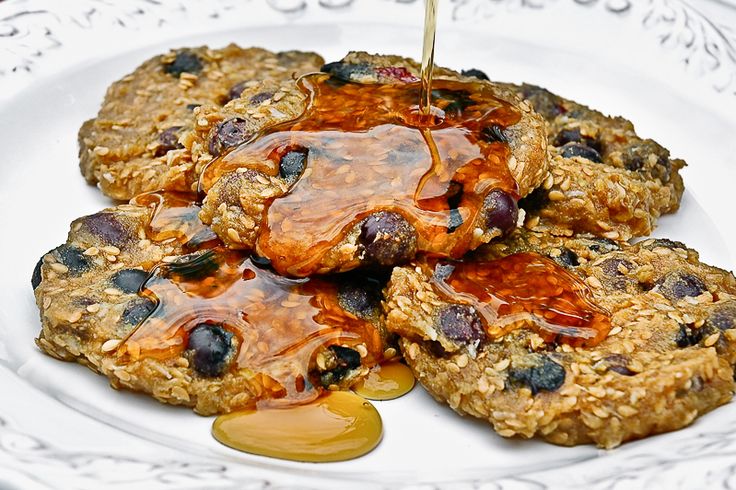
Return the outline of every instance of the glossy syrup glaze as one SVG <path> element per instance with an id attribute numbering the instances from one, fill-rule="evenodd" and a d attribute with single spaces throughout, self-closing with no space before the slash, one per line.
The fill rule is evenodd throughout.
<path id="1" fill-rule="evenodd" d="M 434 271 L 432 282 L 437 292 L 446 300 L 473 305 L 482 318 L 489 339 L 494 340 L 518 328 L 530 328 L 537 332 L 547 343 L 565 343 L 575 346 L 594 346 L 606 337 L 611 328 L 610 316 L 593 302 L 589 287 L 580 279 L 550 259 L 536 253 L 522 252 L 494 260 L 442 263 L 435 261 L 430 266 Z"/>
<path id="2" fill-rule="evenodd" d="M 279 273 L 304 277 L 314 272 L 327 251 L 338 243 L 351 227 L 370 214 L 380 211 L 394 211 L 405 217 L 417 233 L 417 251 L 443 256 L 458 257 L 477 245 L 479 218 L 484 199 L 491 190 L 499 189 L 517 198 L 517 187 L 507 165 L 510 153 L 508 143 L 488 136 L 518 122 L 520 115 L 510 104 L 495 97 L 491 86 L 485 83 L 434 80 L 431 118 L 422 117 L 418 109 L 421 83 L 371 84 L 350 83 L 322 74 L 313 74 L 300 78 L 297 85 L 307 96 L 306 109 L 298 119 L 271 127 L 234 150 L 212 161 L 201 175 L 200 188 L 206 192 L 224 174 L 243 168 L 253 169 L 272 176 L 279 176 L 284 155 L 296 152 L 306 156 L 306 166 L 285 194 L 266 198 L 260 232 L 256 247 L 259 254 L 270 259 Z"/>
<path id="3" fill-rule="evenodd" d="M 384 347 L 380 329 L 373 323 L 360 319 L 340 306 L 338 298 L 338 281 L 332 278 L 292 279 L 282 277 L 265 267 L 258 267 L 246 253 L 226 249 L 210 240 L 202 243 L 197 251 L 163 262 L 156 266 L 139 293 L 156 304 L 155 310 L 126 338 L 118 350 L 118 355 L 130 361 L 145 357 L 165 359 L 184 355 L 188 348 L 190 331 L 201 325 L 215 326 L 234 335 L 236 351 L 228 369 L 248 368 L 252 373 L 253 387 L 261 400 L 275 400 L 288 404 L 315 399 L 321 392 L 314 374 L 317 355 L 333 345 L 355 347 L 359 344 L 365 347 L 365 355 L 361 362 L 370 367 L 381 359 Z M 150 240 L 173 236 L 189 244 L 195 237 L 207 235 L 196 217 L 196 203 L 179 195 L 158 194 L 146 197 L 147 201 L 156 202 L 148 232 Z M 175 229 L 191 231 L 174 233 Z"/>

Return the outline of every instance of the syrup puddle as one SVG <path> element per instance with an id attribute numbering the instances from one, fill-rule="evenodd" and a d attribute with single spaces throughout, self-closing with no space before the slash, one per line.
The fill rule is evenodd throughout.
<path id="1" fill-rule="evenodd" d="M 253 454 L 295 461 L 312 462 L 332 462 L 349 460 L 363 455 L 374 449 L 381 440 L 383 431 L 380 414 L 370 402 L 352 392 L 330 392 L 311 403 L 283 408 L 276 408 L 249 410 L 218 416 L 213 425 L 212 434 L 220 442 L 232 448 Z"/>
<path id="2" fill-rule="evenodd" d="M 356 383 L 352 388 L 354 392 L 363 397 L 370 400 L 390 400 L 398 398 L 404 395 L 412 390 L 415 384 L 415 378 L 409 367 L 397 360 L 378 365 L 371 369 L 367 376 Z"/>

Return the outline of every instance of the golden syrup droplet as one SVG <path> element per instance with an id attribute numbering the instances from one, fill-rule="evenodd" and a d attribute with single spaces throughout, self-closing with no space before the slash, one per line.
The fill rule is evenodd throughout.
<path id="1" fill-rule="evenodd" d="M 337 391 L 331 392 L 308 404 L 289 407 L 242 411 L 219 416 L 213 424 L 212 435 L 220 442 L 232 448 L 254 454 L 295 461 L 318 462 L 331 462 L 348 460 L 364 455 L 376 447 L 382 438 L 382 421 L 378 412 L 372 404 L 354 393 Z"/>
<path id="2" fill-rule="evenodd" d="M 372 400 L 389 400 L 398 398 L 411 391 L 415 384 L 415 378 L 409 367 L 398 361 L 392 361 L 377 366 L 372 369 L 367 376 L 353 386 L 353 391 L 363 397 Z"/>

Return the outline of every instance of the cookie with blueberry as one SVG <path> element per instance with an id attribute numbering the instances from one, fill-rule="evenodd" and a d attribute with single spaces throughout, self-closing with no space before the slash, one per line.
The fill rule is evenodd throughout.
<path id="1" fill-rule="evenodd" d="M 206 192 L 201 216 L 230 248 L 253 249 L 272 260 L 278 273 L 295 276 L 347 271 L 359 267 L 390 268 L 424 252 L 458 256 L 505 233 L 518 223 L 517 201 L 542 183 L 547 167 L 545 122 L 513 90 L 437 67 L 432 101 L 445 117 L 429 133 L 448 168 L 433 168 L 422 131 L 401 118 L 419 99 L 419 65 L 408 58 L 349 53 L 343 60 L 323 65 L 321 74 L 308 75 L 296 83 L 291 81 L 269 82 L 252 88 L 220 109 L 203 108 L 203 125 L 197 127 L 195 158 L 212 161 L 203 171 L 200 188 Z M 452 140 L 449 129 L 475 117 L 470 136 Z M 263 132 L 255 132 L 248 128 L 252 119 L 266 121 Z M 471 141 L 481 141 L 483 154 Z"/>
<path id="2" fill-rule="evenodd" d="M 190 138 L 199 118 L 197 114 L 200 106 L 209 104 L 221 107 L 257 81 L 272 80 L 290 80 L 302 74 L 319 69 L 324 60 L 314 53 L 292 51 L 275 53 L 259 48 L 242 48 L 232 44 L 220 49 L 201 47 L 177 49 L 152 58 L 109 87 L 97 116 L 83 124 L 79 132 L 80 169 L 89 184 L 97 184 L 105 194 L 115 199 L 126 200 L 140 193 L 162 189 L 185 191 L 195 190 L 198 174 L 197 164 L 204 163 L 192 159 Z"/>
<path id="3" fill-rule="evenodd" d="M 430 267 L 421 261 L 394 270 L 386 294 L 387 329 L 398 334 L 405 360 L 428 392 L 460 414 L 487 420 L 502 437 L 542 438 L 558 445 L 594 444 L 608 449 L 630 440 L 685 427 L 703 414 L 730 401 L 734 390 L 734 366 L 736 362 L 736 280 L 732 273 L 701 263 L 696 252 L 679 242 L 652 238 L 633 245 L 587 235 L 556 237 L 519 228 L 509 236 L 460 263 L 441 262 Z"/>
<path id="4" fill-rule="evenodd" d="M 576 233 L 589 233 L 616 240 L 624 240 L 651 234 L 660 215 L 677 212 L 684 189 L 680 171 L 685 165 L 684 161 L 671 157 L 670 152 L 655 141 L 638 137 L 632 123 L 622 117 L 607 116 L 582 104 L 563 98 L 543 88 L 528 84 L 517 85 L 507 84 L 508 88 L 517 91 L 547 122 L 550 158 L 550 167 L 542 185 L 520 202 L 526 213 L 525 226 L 529 229 L 567 236 Z M 477 70 L 466 72 L 480 78 L 488 77 Z"/>
<path id="5" fill-rule="evenodd" d="M 181 195 L 155 194 L 75 220 L 65 243 L 42 256 L 31 277 L 42 325 L 37 344 L 44 352 L 58 359 L 78 362 L 108 377 L 112 386 L 147 393 L 162 402 L 193 407 L 199 414 L 213 414 L 251 407 L 257 402 L 284 404 L 308 401 L 324 390 L 346 389 L 378 362 L 395 354 L 384 328 L 380 306 L 382 279 L 359 275 L 296 280 L 276 276 L 266 259 L 225 249 L 214 233 L 197 219 L 198 204 Z"/>

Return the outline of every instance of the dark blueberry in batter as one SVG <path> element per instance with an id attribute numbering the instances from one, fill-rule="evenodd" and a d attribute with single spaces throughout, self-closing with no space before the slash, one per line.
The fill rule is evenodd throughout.
<path id="1" fill-rule="evenodd" d="M 228 93 L 227 97 L 226 102 L 239 98 L 246 87 L 246 81 L 238 83 L 231 87 Z"/>
<path id="2" fill-rule="evenodd" d="M 193 103 L 191 104 L 187 104 L 186 109 L 190 111 L 192 111 L 198 107 L 199 107 L 202 105 L 197 103 Z"/>
<path id="3" fill-rule="evenodd" d="M 579 260 L 577 254 L 571 250 L 567 248 L 562 248 L 560 255 L 556 257 L 557 262 L 566 267 L 575 267 L 579 265 Z"/>
<path id="4" fill-rule="evenodd" d="M 374 318 L 379 312 L 381 301 L 381 284 L 376 280 L 368 278 L 351 275 L 346 280 L 339 285 L 338 292 L 338 300 L 340 307 L 362 319 L 367 319 Z"/>
<path id="5" fill-rule="evenodd" d="M 518 206 L 528 212 L 537 212 L 549 203 L 548 192 L 542 188 L 539 187 L 523 198 L 518 201 Z"/>
<path id="6" fill-rule="evenodd" d="M 499 189 L 493 189 L 486 197 L 484 201 L 484 206 L 485 222 L 487 229 L 498 228 L 503 232 L 507 232 L 515 227 L 518 219 L 518 207 L 517 203 L 511 195 Z"/>
<path id="7" fill-rule="evenodd" d="M 468 305 L 452 304 L 441 310 L 437 318 L 439 328 L 446 337 L 454 341 L 469 344 L 484 338 L 484 333 L 482 324 L 479 316 L 474 307 Z"/>
<path id="8" fill-rule="evenodd" d="M 660 179 L 664 183 L 669 182 L 671 170 L 671 163 L 669 159 L 669 151 L 654 141 L 649 139 L 634 143 L 622 152 L 621 157 L 625 168 L 632 171 L 645 171 L 651 174 L 652 177 Z M 656 157 L 654 166 L 648 166 L 649 158 L 653 153 Z"/>
<path id="9" fill-rule="evenodd" d="M 547 120 L 553 119 L 560 114 L 567 112 L 560 98 L 543 88 L 534 85 L 524 84 L 521 87 L 522 96 L 532 104 L 533 108 Z"/>
<path id="10" fill-rule="evenodd" d="M 339 62 L 332 62 L 322 66 L 321 71 L 330 74 L 332 79 L 334 79 L 345 82 L 356 81 L 367 76 L 372 76 L 374 72 L 371 66 L 364 63 L 354 64 L 350 64 Z"/>
<path id="11" fill-rule="evenodd" d="M 156 307 L 156 303 L 147 298 L 139 297 L 129 302 L 126 306 L 122 314 L 121 319 L 122 322 L 128 325 L 138 325 L 154 311 Z"/>
<path id="12" fill-rule="evenodd" d="M 467 108 L 478 104 L 472 98 L 470 92 L 462 90 L 436 89 L 432 91 L 432 97 L 433 103 L 439 107 L 445 112 L 446 116 L 453 117 L 460 117 Z"/>
<path id="13" fill-rule="evenodd" d="M 308 161 L 308 149 L 304 148 L 296 148 L 283 155 L 279 163 L 279 175 L 283 178 L 291 183 L 295 182 L 305 169 Z"/>
<path id="14" fill-rule="evenodd" d="M 215 251 L 210 249 L 210 250 L 196 252 L 186 255 L 179 256 L 173 262 L 167 263 L 163 274 L 180 276 L 186 279 L 196 279 L 205 277 L 214 273 L 219 267 L 219 258 Z"/>
<path id="15" fill-rule="evenodd" d="M 158 157 L 165 155 L 168 151 L 178 149 L 185 148 L 178 141 L 179 138 L 178 133 L 182 128 L 181 126 L 173 126 L 161 132 L 158 136 L 158 140 L 160 144 L 156 149 L 154 155 Z"/>
<path id="16" fill-rule="evenodd" d="M 597 163 L 602 163 L 602 157 L 596 150 L 586 145 L 579 143 L 567 143 L 562 148 L 561 155 L 566 158 L 577 157 L 581 157 Z"/>
<path id="17" fill-rule="evenodd" d="M 251 138 L 252 134 L 247 131 L 247 122 L 241 118 L 233 118 L 222 122 L 216 126 L 214 134 L 211 138 L 209 146 L 210 154 L 217 155 L 228 149 L 235 147 Z"/>
<path id="18" fill-rule="evenodd" d="M 165 72 L 174 76 L 178 77 L 183 73 L 197 74 L 202 70 L 203 64 L 197 55 L 190 51 L 186 50 L 181 50 L 176 53 L 175 59 L 170 63 L 164 64 L 163 68 Z"/>
<path id="19" fill-rule="evenodd" d="M 627 376 L 631 376 L 636 374 L 627 367 L 628 363 L 628 359 L 626 356 L 619 354 L 614 354 L 604 358 L 605 363 L 608 369 L 621 375 Z"/>
<path id="20" fill-rule="evenodd" d="M 555 138 L 553 145 L 557 147 L 561 147 L 569 143 L 580 143 L 593 149 L 600 153 L 601 150 L 599 142 L 589 137 L 583 136 L 579 128 L 575 128 L 571 129 L 562 129 Z"/>
<path id="21" fill-rule="evenodd" d="M 119 289 L 125 293 L 137 293 L 145 282 L 149 274 L 146 271 L 138 269 L 123 269 L 116 272 L 111 278 L 111 282 Z"/>
<path id="22" fill-rule="evenodd" d="M 509 379 L 514 382 L 523 384 L 530 388 L 533 395 L 541 391 L 555 391 L 563 385 L 566 376 L 565 369 L 559 364 L 555 362 L 546 355 L 535 354 L 535 365 L 531 367 L 513 368 L 509 369 Z"/>
<path id="23" fill-rule="evenodd" d="M 607 238 L 597 237 L 593 237 L 585 239 L 590 243 L 587 246 L 591 251 L 599 253 L 608 253 L 614 251 L 620 250 L 620 245 L 613 240 Z"/>
<path id="24" fill-rule="evenodd" d="M 250 259 L 252 264 L 258 267 L 264 269 L 270 269 L 271 267 L 271 260 L 265 257 L 260 256 L 256 255 L 252 255 Z"/>
<path id="25" fill-rule="evenodd" d="M 333 345 L 328 348 L 336 355 L 338 366 L 347 369 L 355 369 L 361 366 L 361 359 L 360 355 L 356 350 L 346 347 L 335 345 Z"/>
<path id="26" fill-rule="evenodd" d="M 370 215 L 362 224 L 358 241 L 364 250 L 366 261 L 376 266 L 392 266 L 410 259 L 414 256 L 416 249 L 416 234 L 414 228 L 402 215 L 392 212 L 381 211 Z"/>
<path id="27" fill-rule="evenodd" d="M 697 345 L 702 339 L 704 335 L 704 329 L 700 328 L 701 329 L 692 328 L 684 324 L 680 324 L 680 329 L 675 337 L 675 342 L 678 347 L 683 348 Z"/>
<path id="28" fill-rule="evenodd" d="M 470 77 L 474 77 L 481 80 L 489 80 L 489 77 L 482 71 L 478 69 L 472 68 L 467 70 L 462 70 L 461 73 L 464 76 Z"/>
<path id="29" fill-rule="evenodd" d="M 713 310 L 706 321 L 706 325 L 712 329 L 714 328 L 722 331 L 734 328 L 736 328 L 736 304 L 726 304 L 716 309 Z"/>
<path id="30" fill-rule="evenodd" d="M 629 271 L 631 271 L 635 268 L 635 264 L 625 259 L 617 257 L 612 257 L 603 261 L 599 265 L 607 277 L 606 283 L 612 287 L 619 290 L 625 290 L 628 283 L 632 282 L 625 273 L 621 272 L 620 268 L 624 268 Z"/>
<path id="31" fill-rule="evenodd" d="M 193 366 L 196 371 L 203 376 L 210 377 L 218 376 L 222 374 L 226 366 L 231 349 L 232 333 L 217 325 L 203 323 L 196 326 L 189 334 L 189 338 L 187 348 L 192 351 L 192 356 Z"/>
<path id="32" fill-rule="evenodd" d="M 261 92 L 252 96 L 249 100 L 250 104 L 253 105 L 259 105 L 265 101 L 270 99 L 274 96 L 272 92 Z"/>
<path id="33" fill-rule="evenodd" d="M 88 270 L 91 265 L 88 258 L 83 255 L 83 251 L 76 247 L 68 245 L 61 245 L 55 249 L 55 251 L 58 261 L 67 267 L 71 275 L 79 275 Z"/>
<path id="34" fill-rule="evenodd" d="M 32 274 L 31 283 L 34 291 L 38 286 L 42 280 L 42 275 L 41 270 L 43 263 L 43 257 L 47 254 L 43 254 L 38 261 L 35 266 Z M 47 252 L 48 254 L 54 250 Z"/>
<path id="35" fill-rule="evenodd" d="M 104 212 L 97 213 L 83 218 L 83 225 L 89 233 L 97 237 L 103 242 L 112 245 L 120 247 L 126 244 L 131 239 L 131 235 L 129 231 L 113 214 Z"/>
<path id="36" fill-rule="evenodd" d="M 448 233 L 452 233 L 457 229 L 463 224 L 463 220 L 462 216 L 460 212 L 457 208 L 452 208 L 449 212 L 449 216 L 447 229 Z"/>
<path id="37" fill-rule="evenodd" d="M 337 365 L 329 371 L 321 374 L 320 379 L 322 385 L 326 387 L 332 384 L 336 384 L 346 376 L 350 370 L 359 368 L 361 364 L 360 354 L 351 348 L 333 345 L 328 348 L 334 354 Z"/>
<path id="38" fill-rule="evenodd" d="M 681 242 L 668 239 L 658 239 L 651 240 L 651 243 L 648 243 L 643 247 L 650 250 L 661 247 L 672 249 L 678 248 L 683 249 L 687 248 L 685 244 Z"/>
<path id="39" fill-rule="evenodd" d="M 688 273 L 680 271 L 673 271 L 660 278 L 656 283 L 659 288 L 659 292 L 672 301 L 676 301 L 686 297 L 694 297 L 698 296 L 707 290 L 706 286 L 700 278 Z"/>
<path id="40" fill-rule="evenodd" d="M 495 124 L 490 126 L 483 129 L 481 135 L 484 139 L 486 141 L 490 143 L 508 143 L 508 139 L 506 135 L 505 135 L 501 126 Z"/>

